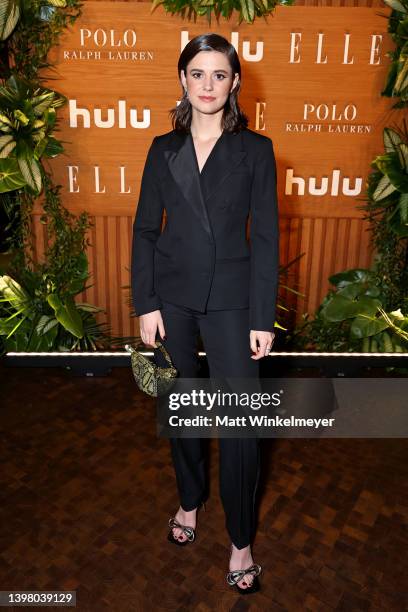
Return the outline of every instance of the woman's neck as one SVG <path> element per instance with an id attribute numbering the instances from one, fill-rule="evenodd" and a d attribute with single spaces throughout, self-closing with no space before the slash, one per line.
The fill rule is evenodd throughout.
<path id="1" fill-rule="evenodd" d="M 196 115 L 193 110 L 193 116 L 190 127 L 190 131 L 193 138 L 197 140 L 206 141 L 212 140 L 217 138 L 222 134 L 223 130 L 221 126 L 221 122 L 222 112 L 211 115 L 202 115 L 204 114 Z"/>

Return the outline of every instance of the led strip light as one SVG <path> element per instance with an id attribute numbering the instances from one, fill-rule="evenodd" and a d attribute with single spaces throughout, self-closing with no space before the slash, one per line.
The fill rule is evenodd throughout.
<path id="1" fill-rule="evenodd" d="M 408 353 L 390 352 L 372 352 L 368 353 L 358 352 L 273 352 L 267 356 L 272 357 L 278 356 L 287 357 L 351 357 L 395 357 L 408 358 Z M 125 351 L 109 352 L 96 351 L 92 352 L 9 352 L 5 353 L 5 357 L 25 357 L 29 356 L 48 357 L 92 357 L 96 358 L 101 357 L 130 357 L 129 352 Z M 154 355 L 153 350 L 143 350 L 137 349 L 144 355 Z M 206 351 L 199 351 L 198 356 L 206 356 Z"/>

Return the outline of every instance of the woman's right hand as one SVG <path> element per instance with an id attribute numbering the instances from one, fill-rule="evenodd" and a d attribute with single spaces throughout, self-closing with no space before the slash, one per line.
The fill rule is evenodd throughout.
<path id="1" fill-rule="evenodd" d="M 156 348 L 155 340 L 157 331 L 158 330 L 161 338 L 163 339 L 165 336 L 165 331 L 162 316 L 160 310 L 156 310 L 149 313 L 144 314 L 139 316 L 140 332 L 143 343 L 150 346 Z"/>

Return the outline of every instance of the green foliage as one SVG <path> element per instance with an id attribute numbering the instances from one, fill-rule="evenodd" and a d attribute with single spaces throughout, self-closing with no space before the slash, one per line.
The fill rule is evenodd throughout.
<path id="1" fill-rule="evenodd" d="M 391 7 L 392 11 L 388 24 L 388 31 L 395 44 L 395 49 L 386 54 L 391 58 L 390 66 L 385 87 L 381 94 L 390 97 L 399 97 L 399 101 L 394 104 L 392 108 L 402 108 L 408 105 L 408 4 L 408 0 L 383 0 L 387 5 Z"/>
<path id="2" fill-rule="evenodd" d="M 366 184 L 367 197 L 366 204 L 356 208 L 364 210 L 371 227 L 371 242 L 377 252 L 371 270 L 349 270 L 334 275 L 328 280 L 337 288 L 329 292 L 316 312 L 313 321 L 308 314 L 303 317 L 304 321 L 286 340 L 294 342 L 298 347 L 329 351 L 408 351 L 407 339 L 403 332 L 406 325 L 406 317 L 398 318 L 391 311 L 408 313 L 408 131 L 405 120 L 403 129 L 383 128 L 384 152 L 371 162 L 372 170 Z"/>
<path id="3" fill-rule="evenodd" d="M 134 339 L 124 338 L 112 338 L 107 324 L 97 324 L 95 314 L 104 310 L 87 303 L 77 303 L 74 298 L 85 289 L 89 275 L 86 249 L 89 243 L 86 234 L 91 225 L 88 213 L 73 215 L 62 204 L 60 194 L 61 185 L 54 185 L 50 175 L 43 166 L 43 160 L 57 155 L 64 151 L 62 145 L 54 136 L 57 123 L 56 109 L 66 103 L 66 98 L 54 91 L 40 86 L 39 70 L 48 67 L 47 54 L 68 23 L 73 23 L 80 13 L 80 3 L 76 0 L 3 0 L 0 5 L 0 72 L 5 80 L 0 83 L 0 200 L 9 218 L 12 234 L 8 242 L 11 259 L 6 270 L 0 270 L 0 343 L 4 351 L 88 350 L 113 346 Z M 44 196 L 41 223 L 45 225 L 45 241 L 43 262 L 35 262 L 31 214 L 35 200 L 40 194 Z"/>
<path id="4" fill-rule="evenodd" d="M 277 5 L 292 5 L 295 0 L 153 0 L 152 7 L 152 13 L 158 5 L 162 5 L 165 11 L 173 14 L 177 14 L 184 18 L 190 19 L 199 16 L 207 16 L 208 23 L 211 23 L 211 16 L 214 15 L 217 20 L 221 17 L 229 20 L 234 10 L 238 12 L 239 16 L 239 25 L 243 21 L 249 23 L 253 23 L 256 17 L 265 17 L 273 11 Z"/>
<path id="5" fill-rule="evenodd" d="M 21 199 L 15 199 L 14 206 L 26 212 L 27 220 L 19 226 L 22 230 L 16 238 L 23 241 L 24 248 L 15 248 L 14 257 L 9 267 L 11 276 L 4 273 L 0 278 L 0 337 L 5 351 L 55 351 L 107 349 L 112 346 L 121 346 L 134 338 L 112 337 L 109 326 L 96 322 L 95 314 L 104 310 L 87 303 L 76 303 L 74 297 L 92 285 L 86 285 L 89 278 L 88 261 L 85 251 L 90 242 L 86 235 L 91 225 L 88 213 L 84 212 L 76 216 L 63 207 L 60 200 L 60 185 L 53 185 L 48 173 L 44 172 L 44 200 L 41 222 L 46 226 L 44 256 L 43 263 L 34 262 L 32 254 L 33 248 L 31 226 L 29 222 L 30 213 L 35 197 L 23 192 L 25 200 L 21 209 Z"/>
<path id="6" fill-rule="evenodd" d="M 385 153 L 376 157 L 371 164 L 374 171 L 368 176 L 367 191 L 369 205 L 360 207 L 364 210 L 380 211 L 392 231 L 399 237 L 408 237 L 408 132 L 404 120 L 405 133 L 389 128 L 384 128 L 383 135 Z"/>
<path id="7" fill-rule="evenodd" d="M 40 88 L 24 79 L 12 75 L 0 89 L 0 193 L 17 189 L 27 185 L 29 191 L 37 195 L 42 191 L 42 167 L 40 163 L 41 157 L 54 157 L 63 151 L 62 145 L 54 138 L 52 134 L 56 124 L 56 109 L 66 103 L 66 98 L 53 91 Z"/>
<path id="8" fill-rule="evenodd" d="M 365 211 L 365 218 L 370 223 L 372 244 L 376 251 L 376 255 L 373 267 L 382 286 L 383 298 L 383 305 L 386 310 L 395 309 L 401 307 L 404 312 L 408 311 L 408 175 L 408 132 L 405 120 L 402 129 L 384 128 L 384 145 L 385 153 L 375 158 L 372 163 L 373 169 L 368 178 L 366 204 L 358 207 Z"/>
<path id="9" fill-rule="evenodd" d="M 88 213 L 82 212 L 77 216 L 71 213 L 61 205 L 60 196 L 61 186 L 52 184 L 48 174 L 46 174 L 46 195 L 43 207 L 43 213 L 39 221 L 46 226 L 46 244 L 44 254 L 45 262 L 41 267 L 42 274 L 46 274 L 49 281 L 59 292 L 62 299 L 79 293 L 85 289 L 85 282 L 88 276 L 88 262 L 85 252 L 89 243 L 86 234 L 91 225 Z"/>
<path id="10" fill-rule="evenodd" d="M 400 310 L 387 314 L 382 307 L 384 297 L 378 276 L 374 271 L 362 269 L 352 269 L 329 277 L 329 281 L 337 290 L 330 290 L 315 314 L 314 319 L 310 320 L 308 314 L 304 316 L 304 323 L 295 330 L 290 336 L 297 346 L 305 350 L 312 348 L 323 351 L 348 352 L 408 352 L 408 316 L 403 316 Z"/>
<path id="11" fill-rule="evenodd" d="M 47 56 L 52 46 L 58 44 L 59 37 L 67 26 L 74 23 L 76 19 L 80 16 L 83 3 L 78 0 L 29 0 L 2 0 L 0 7 L 0 38 L 4 42 L 0 46 L 0 57 L 4 59 L 0 66 L 0 73 L 7 79 L 12 73 L 21 75 L 30 80 L 40 81 L 39 71 L 50 66 Z M 9 59 L 6 63 L 4 58 Z"/>
<path id="12" fill-rule="evenodd" d="M 42 274 L 40 270 L 34 272 L 26 268 L 22 275 L 24 287 L 14 279 L 7 275 L 0 276 L 0 343 L 4 352 L 13 351 L 65 351 L 107 349 L 113 344 L 122 344 L 126 339 L 111 337 L 107 325 L 96 323 L 95 314 L 103 310 L 86 303 L 75 303 L 73 296 L 68 296 L 63 302 L 56 292 L 52 282 L 46 273 Z M 87 270 L 78 271 L 78 277 L 83 276 L 84 280 L 87 276 Z"/>

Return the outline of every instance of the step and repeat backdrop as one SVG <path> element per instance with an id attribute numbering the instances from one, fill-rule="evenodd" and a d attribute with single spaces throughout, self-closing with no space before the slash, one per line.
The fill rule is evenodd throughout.
<path id="1" fill-rule="evenodd" d="M 86 1 L 82 15 L 64 37 L 50 58 L 57 63 L 48 84 L 68 97 L 69 103 L 60 112 L 60 136 L 67 152 L 50 162 L 56 181 L 61 184 L 64 203 L 72 212 L 90 211 L 94 225 L 90 233 L 89 259 L 93 285 L 79 298 L 103 307 L 107 313 L 99 318 L 109 322 L 115 334 L 138 334 L 137 320 L 130 313 L 129 300 L 131 236 L 146 153 L 154 136 L 172 130 L 168 112 L 182 96 L 176 68 L 179 54 L 190 39 L 204 32 L 217 32 L 229 39 L 239 54 L 243 72 L 240 102 L 250 121 L 249 127 L 272 138 L 277 159 L 280 224 L 281 265 L 304 253 L 292 270 L 288 283 L 306 296 L 297 298 L 282 291 L 280 302 L 297 311 L 295 316 L 314 311 L 329 288 L 328 276 L 348 267 L 369 267 L 374 253 L 370 251 L 368 226 L 356 206 L 363 204 L 371 159 L 382 152 L 382 128 L 400 120 L 402 111 L 391 110 L 392 100 L 381 96 L 390 61 L 387 54 L 393 47 L 387 31 L 387 6 L 306 6 L 278 7 L 274 15 L 251 25 L 239 23 L 236 14 L 228 21 L 197 19 L 195 23 L 167 14 L 160 5 L 152 14 L 150 3 Z M 34 216 L 38 258 L 41 254 L 44 235 L 39 219 L 41 205 L 39 201 Z"/>

